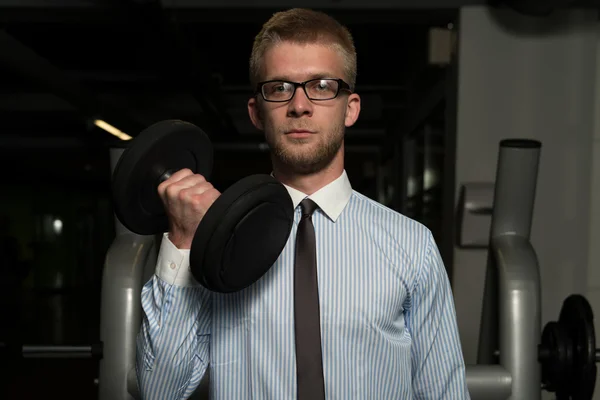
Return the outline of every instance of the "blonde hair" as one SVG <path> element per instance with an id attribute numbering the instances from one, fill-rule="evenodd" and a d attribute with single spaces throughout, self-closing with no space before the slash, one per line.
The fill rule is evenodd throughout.
<path id="1" fill-rule="evenodd" d="M 345 80 L 354 91 L 357 72 L 357 56 L 352 36 L 349 30 L 332 17 L 322 12 L 306 9 L 296 8 L 276 13 L 265 23 L 255 38 L 250 59 L 250 80 L 253 87 L 259 82 L 263 58 L 266 51 L 272 46 L 285 41 L 301 44 L 317 43 L 330 46 L 340 52 L 344 62 Z"/>

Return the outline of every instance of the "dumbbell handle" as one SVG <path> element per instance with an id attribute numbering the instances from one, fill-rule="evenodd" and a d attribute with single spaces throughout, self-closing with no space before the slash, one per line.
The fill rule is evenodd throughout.
<path id="1" fill-rule="evenodd" d="M 91 358 L 102 357 L 103 349 L 102 343 L 98 343 L 89 345 L 8 345 L 4 342 L 0 342 L 0 348 L 2 352 L 12 354 L 7 357 L 16 356 L 26 358 Z M 1 359 L 5 357 L 0 354 Z"/>
<path id="2" fill-rule="evenodd" d="M 171 177 L 176 171 L 174 171 L 170 169 L 169 169 L 160 175 L 159 180 L 159 184 L 165 181 Z"/>

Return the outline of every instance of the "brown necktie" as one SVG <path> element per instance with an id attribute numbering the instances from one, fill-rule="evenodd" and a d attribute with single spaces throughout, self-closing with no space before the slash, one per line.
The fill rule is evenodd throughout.
<path id="1" fill-rule="evenodd" d="M 297 400 L 325 400 L 321 344 L 319 300 L 318 292 L 315 235 L 314 228 L 311 218 L 313 212 L 319 206 L 308 198 L 300 202 L 302 213 L 297 232 L 294 280 L 294 302 L 297 376 Z"/>

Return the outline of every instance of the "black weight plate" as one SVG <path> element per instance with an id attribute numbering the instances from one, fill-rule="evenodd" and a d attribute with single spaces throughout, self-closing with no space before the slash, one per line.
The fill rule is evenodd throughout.
<path id="1" fill-rule="evenodd" d="M 194 277 L 204 286 L 213 292 L 227 293 L 239 291 L 258 281 L 271 267 L 280 255 L 288 240 L 293 223 L 293 203 L 286 188 L 271 176 L 258 174 L 249 176 L 237 182 L 225 191 L 208 210 L 199 225 L 194 238 L 190 254 L 190 264 Z"/>
<path id="2" fill-rule="evenodd" d="M 571 295 L 564 300 L 559 317 L 559 323 L 567 332 L 573 342 L 574 356 L 573 370 L 571 377 L 571 390 L 570 392 L 572 400 L 591 400 L 594 392 L 597 372 L 595 354 L 596 349 L 593 311 L 587 300 L 582 295 Z"/>
<path id="3" fill-rule="evenodd" d="M 168 230 L 168 219 L 157 191 L 161 176 L 166 172 L 175 172 L 187 168 L 209 179 L 213 165 L 213 146 L 205 132 L 193 124 L 178 120 L 167 120 L 151 125 L 134 138 L 118 160 L 113 173 L 112 190 L 115 213 L 120 222 L 132 232 L 143 235 L 155 234 Z"/>
<path id="4" fill-rule="evenodd" d="M 542 381 L 547 391 L 556 393 L 558 398 L 568 398 L 570 390 L 571 371 L 573 360 L 573 347 L 569 336 L 562 326 L 557 322 L 552 321 L 547 323 L 542 332 L 541 347 L 543 354 L 540 354 Z"/>

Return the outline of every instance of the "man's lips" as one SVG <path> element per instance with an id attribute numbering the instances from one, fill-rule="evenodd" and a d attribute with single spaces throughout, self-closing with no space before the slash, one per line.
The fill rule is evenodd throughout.
<path id="1" fill-rule="evenodd" d="M 286 133 L 286 136 L 293 138 L 299 139 L 303 138 L 307 138 L 313 134 L 313 132 L 308 130 L 291 130 Z"/>

